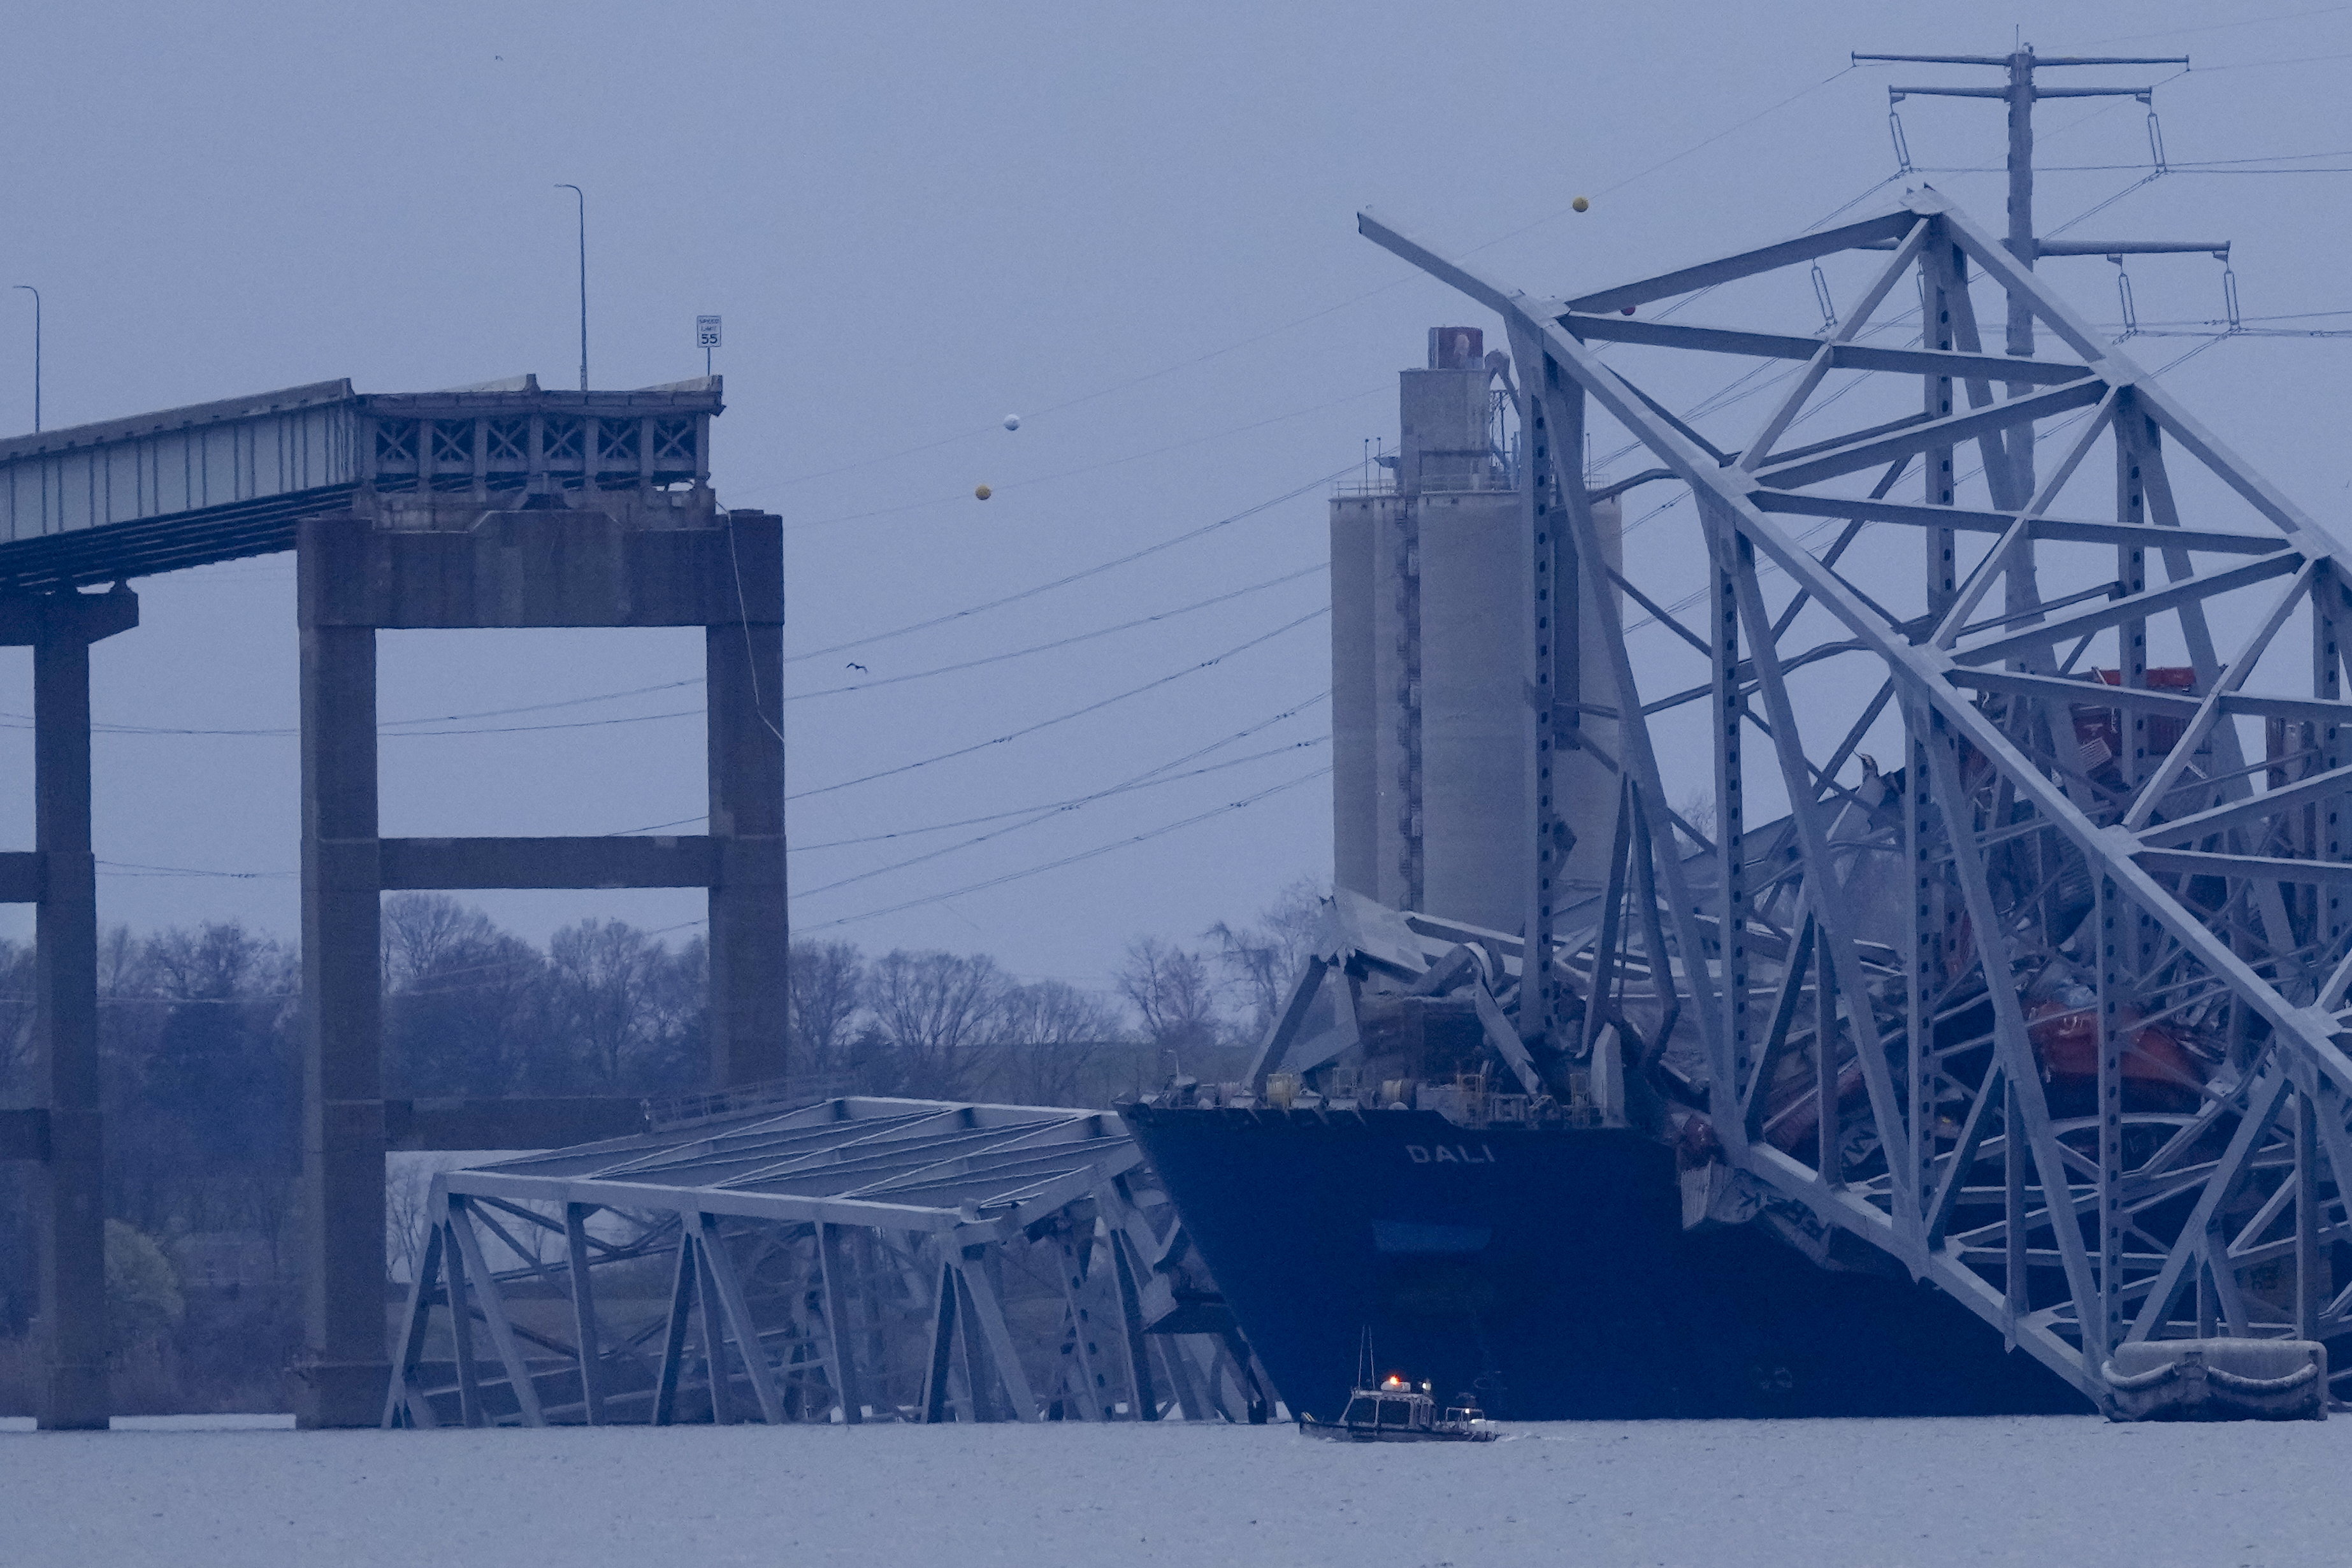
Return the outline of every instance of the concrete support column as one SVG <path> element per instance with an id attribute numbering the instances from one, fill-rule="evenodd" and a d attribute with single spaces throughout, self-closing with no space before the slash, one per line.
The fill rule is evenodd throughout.
<path id="1" fill-rule="evenodd" d="M 105 1364 L 108 1321 L 97 1003 L 97 928 L 90 804 L 89 633 L 70 615 L 57 613 L 34 641 L 36 842 L 44 864 L 44 895 L 37 907 L 36 1043 L 37 1081 L 49 1113 L 50 1159 L 36 1181 L 39 1244 L 41 1384 L 37 1419 L 45 1429 L 105 1429 L 110 1414 Z"/>
<path id="2" fill-rule="evenodd" d="M 38 1162 L 26 1186 L 37 1294 L 37 1424 L 48 1429 L 104 1429 L 110 1414 L 105 1359 L 108 1324 L 97 996 L 97 929 L 90 800 L 89 645 L 138 624 L 138 599 L 120 584 L 109 593 L 0 594 L 0 646 L 28 646 L 34 653 L 36 849 L 0 856 L 0 898 L 37 904 L 34 1107 L 11 1112 L 0 1157 Z"/>
<path id="3" fill-rule="evenodd" d="M 376 1426 L 388 1386 L 383 1177 L 387 1133 L 408 1140 L 415 1128 L 388 1124 L 382 1092 L 381 893 L 404 888 L 709 886 L 712 1085 L 723 1088 L 783 1075 L 787 986 L 782 722 L 782 519 L 756 512 L 688 516 L 632 491 L 594 492 L 591 507 L 478 513 L 470 500 L 373 497 L 351 514 L 306 519 L 299 527 L 303 810 L 307 1331 L 297 1415 L 306 1427 Z M 708 839 L 381 839 L 374 699 L 376 629 L 687 626 L 706 629 L 710 828 Z M 513 1146 L 537 1123 L 520 1107 L 501 1121 L 518 1138 L 463 1146 Z M 599 421 L 583 433 L 593 472 Z M 469 1121 L 465 1136 L 486 1138 L 483 1123 Z"/>
<path id="4" fill-rule="evenodd" d="M 728 518 L 743 619 L 706 626 L 709 833 L 718 851 L 718 876 L 709 894 L 710 1080 L 722 1088 L 784 1076 L 788 954 L 783 784 L 781 522 L 774 516 L 739 511 Z"/>
<path id="5" fill-rule="evenodd" d="M 298 1421 L 306 1427 L 373 1427 L 380 1420 L 389 1372 L 385 1312 L 384 1114 L 381 1079 L 382 1031 L 375 634 L 373 627 L 318 624 L 322 591 L 346 563 L 358 565 L 356 529 L 312 521 L 303 524 L 299 561 L 305 1118 L 303 1217 L 308 1286 L 305 1347 L 296 1369 Z"/>

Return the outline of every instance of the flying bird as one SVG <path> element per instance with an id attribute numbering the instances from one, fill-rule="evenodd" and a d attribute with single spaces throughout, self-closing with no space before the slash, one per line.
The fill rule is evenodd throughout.
<path id="1" fill-rule="evenodd" d="M 868 674 L 867 667 L 860 664 L 853 662 L 845 664 L 846 669 Z"/>

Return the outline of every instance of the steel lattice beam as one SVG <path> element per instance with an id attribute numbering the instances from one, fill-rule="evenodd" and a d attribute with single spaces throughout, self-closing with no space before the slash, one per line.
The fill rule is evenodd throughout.
<path id="1" fill-rule="evenodd" d="M 1186 1247 L 1181 1224 L 1146 1216 L 1128 1179 L 1143 1157 L 1116 1115 L 1061 1108 L 849 1098 L 789 1110 L 733 1108 L 629 1136 L 436 1176 L 381 1422 L 386 1427 L 835 1420 L 1160 1419 L 1168 1388 L 1189 1418 L 1263 1419 L 1269 1401 L 1235 1333 L 1169 1325 L 1187 1274 L 1167 1256 Z M 560 1323 L 507 1296 L 517 1283 L 570 1303 Z M 668 1281 L 662 1299 L 647 1299 L 649 1270 Z"/>
<path id="2" fill-rule="evenodd" d="M 1605 917 L 1554 932 L 1549 898 L 1530 902 L 1531 945 L 1556 939 L 1567 983 L 1607 990 L 1640 950 L 1656 1027 L 1703 1058 L 1707 1112 L 1729 1161 L 1783 1207 L 1861 1238 L 1950 1293 L 2095 1399 L 2115 1343 L 2196 1333 L 2352 1333 L 2326 1254 L 2347 1224 L 2352 965 L 2352 854 L 2336 819 L 2352 800 L 2337 628 L 2352 606 L 2344 549 L 1948 198 L 1921 187 L 1882 215 L 1636 283 L 1560 297 L 1525 293 L 1364 212 L 1362 233 L 1502 317 L 1520 371 L 1531 559 L 1563 528 L 1583 571 L 1607 574 L 1571 437 L 1605 412 L 1696 496 L 1706 552 L 1687 586 L 1715 608 L 1687 627 L 1633 591 L 1716 666 L 1713 684 L 1646 703 L 1622 624 L 1604 629 L 1620 733 L 1621 822 L 1664 820 L 1658 715 L 1704 695 L 1713 706 L 1717 840 L 1622 831 Z M 1860 249 L 1892 253 L 1848 317 L 1817 335 L 1628 320 L 1636 307 Z M 1745 445 L 1718 447 L 1632 382 L 1601 346 L 1795 361 L 1803 369 Z M 1925 388 L 1924 412 L 1776 453 L 1832 371 Z M 1822 766 L 1805 732 L 1824 725 L 1790 677 L 1824 659 L 1851 655 L 1879 666 L 1881 695 Z M 1838 557 L 1872 523 L 1916 536 L 1928 552 L 1924 600 L 1842 573 Z M 1981 352 L 1968 290 L 1970 270 L 2052 331 L 2055 351 L 2013 359 Z M 1874 803 L 1835 779 L 1883 708 L 1905 732 L 1904 764 Z M 1937 328 L 1903 348 L 1859 342 L 1900 279 L 1915 273 Z M 2088 457 L 2104 445 L 2115 453 L 2114 519 L 2055 510 L 2090 487 Z M 1911 916 L 1901 932 L 1863 929 L 1858 886 L 1883 873 Z M 1790 808 L 1777 832 L 1740 823 L 1738 801 L 1775 775 Z M 1958 504 L 1951 456 L 1979 447 L 1991 507 Z M 2074 430 L 2037 480 L 2030 457 L 2039 421 Z M 2168 685 L 2148 670 L 2151 627 L 2189 654 Z M 1846 520 L 1837 545 L 1818 555 L 1790 527 L 1806 517 Z M 2052 1061 L 2085 1040 L 2083 1105 Z M 2263 758 L 2250 764 L 2235 725 L 2258 716 L 2270 726 Z M 1801 1077 L 1811 1111 L 1805 1139 L 1782 1136 Z M 2085 549 L 2112 549 L 2115 577 L 2081 586 Z M 1887 498 L 1925 463 L 1925 502 Z M 1962 537 L 1988 545 L 1966 573 L 1952 552 Z M 1783 646 L 1803 612 L 1816 618 L 1807 643 Z M 1527 689 L 1546 690 L 1538 647 Z M 2148 1109 L 2186 1097 L 2193 1116 Z M 1878 474 L 1868 496 L 1839 483 Z M 1713 871 L 1698 893 L 1685 861 Z"/>

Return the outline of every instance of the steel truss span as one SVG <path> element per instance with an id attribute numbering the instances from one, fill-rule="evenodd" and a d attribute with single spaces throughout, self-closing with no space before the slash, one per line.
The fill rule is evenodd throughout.
<path id="1" fill-rule="evenodd" d="M 2339 1341 L 2352 1326 L 2348 1221 L 2352 855 L 2344 821 L 2352 779 L 2341 635 L 2352 615 L 2352 565 L 2340 547 L 1948 198 L 1921 187 L 1881 216 L 1652 279 L 1562 298 L 1524 293 L 1363 213 L 1366 235 L 1502 316 L 1512 340 L 1534 482 L 1526 486 L 1531 758 L 1547 810 L 1551 755 L 1578 745 L 1579 705 L 1552 701 L 1551 566 L 1604 575 L 1580 461 L 1589 420 L 1613 418 L 1696 497 L 1700 546 L 1684 556 L 1696 622 L 1664 621 L 1709 673 L 1669 692 L 1613 618 L 1605 638 L 1617 728 L 1618 847 L 1606 889 L 1554 887 L 1546 821 L 1537 820 L 1526 928 L 1560 954 L 1540 1002 L 1623 1020 L 1711 1125 L 1725 1177 L 1790 1231 L 1850 1236 L 1942 1289 L 2104 1406 L 2110 1354 L 2125 1341 L 2226 1334 Z M 1634 382 L 1694 353 L 1778 359 L 1798 369 L 1741 448 L 1720 450 Z M 1644 319 L 1642 307 L 1720 287 L 1718 302 L 1829 296 L 1785 272 L 1829 263 L 1868 281 L 1846 315 L 1809 336 Z M 2022 302 L 2055 344 L 2022 359 L 1983 350 L 1969 289 L 1972 276 Z M 1660 761 L 1689 770 L 1713 747 L 1713 821 L 1674 811 Z M 1790 445 L 1790 426 L 1819 413 L 1843 434 Z M 1788 803 L 1769 827 L 1746 822 L 1748 798 Z M 1955 478 L 1955 464 L 1981 463 L 1983 500 Z"/>
<path id="2" fill-rule="evenodd" d="M 1213 1293 L 1195 1290 L 1182 1234 L 1160 1195 L 1139 1185 L 1141 1155 L 1116 1114 L 1064 1109 L 845 1097 L 787 1112 L 735 1110 L 635 1136 L 447 1173 L 435 1179 L 383 1419 L 383 1427 L 917 1420 L 1265 1419 L 1272 1402 L 1255 1362 Z"/>

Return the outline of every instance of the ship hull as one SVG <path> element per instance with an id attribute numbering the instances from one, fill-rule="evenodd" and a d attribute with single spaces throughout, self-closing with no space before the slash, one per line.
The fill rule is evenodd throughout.
<path id="1" fill-rule="evenodd" d="M 1369 1329 L 1380 1369 L 1430 1381 L 1439 1397 L 1471 1390 L 1492 1416 L 1505 1420 L 2087 1412 L 2088 1401 L 1940 1292 L 1897 1279 L 1822 1269 L 1753 1225 L 1683 1231 L 1672 1152 L 1633 1131 L 1508 1126 L 1465 1129 L 1429 1111 L 1334 1112 L 1135 1107 L 1124 1112 L 1251 1344 L 1293 1413 L 1336 1414 L 1355 1383 L 1361 1336 Z"/>

